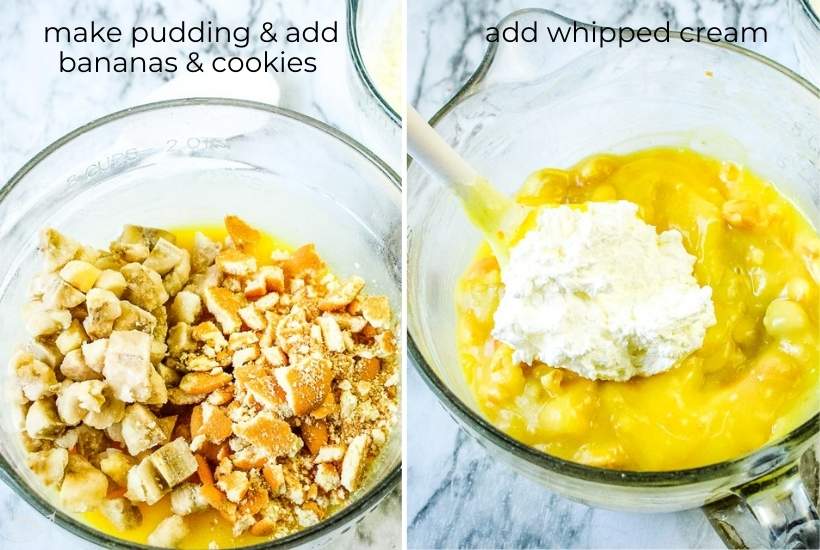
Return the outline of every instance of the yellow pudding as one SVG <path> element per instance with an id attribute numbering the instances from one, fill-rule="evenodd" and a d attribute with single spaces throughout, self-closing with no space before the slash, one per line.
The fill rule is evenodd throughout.
<path id="1" fill-rule="evenodd" d="M 699 284 L 711 286 L 717 323 L 707 330 L 702 347 L 667 372 L 626 382 L 592 381 L 554 366 L 517 364 L 512 361 L 512 349 L 492 338 L 493 318 L 503 287 L 499 265 L 485 242 L 458 283 L 456 294 L 458 350 L 465 377 L 482 412 L 492 423 L 515 438 L 548 453 L 588 465 L 627 470 L 669 470 L 700 466 L 741 456 L 785 434 L 818 411 L 819 325 L 820 237 L 801 213 L 769 184 L 742 167 L 679 149 L 651 149 L 623 156 L 594 155 L 569 170 L 544 169 L 531 174 L 517 195 L 517 202 L 533 210 L 511 240 L 514 244 L 533 225 L 538 207 L 625 199 L 638 205 L 640 218 L 661 232 L 672 228 L 681 232 L 686 250 L 696 257 L 693 273 Z"/>

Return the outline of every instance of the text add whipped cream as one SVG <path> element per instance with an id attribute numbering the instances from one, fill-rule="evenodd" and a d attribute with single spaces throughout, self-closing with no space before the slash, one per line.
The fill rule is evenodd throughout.
<path id="1" fill-rule="evenodd" d="M 588 203 L 585 209 L 562 206 L 541 210 L 537 225 L 511 250 L 509 262 L 502 274 L 505 290 L 494 317 L 493 336 L 514 349 L 514 360 L 531 364 L 535 359 L 551 366 L 569 369 L 586 378 L 623 381 L 637 375 L 646 376 L 669 370 L 680 360 L 701 346 L 706 329 L 716 323 L 710 286 L 700 287 L 692 274 L 695 258 L 684 250 L 681 233 L 673 229 L 657 235 L 654 227 L 637 218 L 637 206 L 629 201 Z"/>

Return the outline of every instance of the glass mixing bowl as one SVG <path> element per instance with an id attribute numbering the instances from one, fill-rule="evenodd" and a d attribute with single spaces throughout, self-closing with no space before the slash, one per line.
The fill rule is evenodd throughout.
<path id="1" fill-rule="evenodd" d="M 492 45 L 473 77 L 431 121 L 440 134 L 483 175 L 508 194 L 518 189 L 530 171 L 547 166 L 570 166 L 590 154 L 607 151 L 622 153 L 653 146 L 683 146 L 747 165 L 772 182 L 817 226 L 820 198 L 820 91 L 797 75 L 756 54 L 733 46 L 687 43 L 677 33 L 667 42 L 600 48 L 594 45 L 548 43 Z M 606 508 L 651 512 L 673 511 L 710 505 L 710 517 L 728 545 L 816 545 L 819 521 L 798 474 L 797 462 L 817 439 L 819 421 L 817 414 L 782 439 L 735 460 L 687 470 L 663 472 L 632 472 L 590 467 L 557 458 L 520 443 L 491 425 L 481 414 L 461 372 L 456 347 L 454 293 L 457 280 L 471 260 L 482 237 L 461 211 L 460 203 L 429 178 L 417 164 L 408 167 L 408 232 L 407 267 L 409 355 L 422 377 L 460 426 L 495 456 L 549 488 L 577 501 Z M 573 21 L 544 10 L 526 10 L 510 14 L 502 24 L 571 25 Z"/>
<path id="2" fill-rule="evenodd" d="M 360 111 L 365 115 L 361 121 L 361 132 L 368 138 L 368 142 L 380 147 L 384 144 L 388 146 L 401 142 L 401 106 L 392 104 L 380 89 L 378 80 L 373 73 L 376 57 L 384 52 L 385 33 L 390 31 L 396 19 L 401 20 L 402 8 L 402 0 L 347 0 L 347 34 L 351 76 L 349 82 Z M 393 147 L 384 157 L 390 161 L 395 161 L 397 166 L 401 156 L 400 148 Z"/>
<path id="3" fill-rule="evenodd" d="M 339 275 L 360 274 L 373 292 L 388 295 L 396 311 L 401 303 L 401 195 L 398 176 L 364 147 L 331 128 L 305 116 L 259 103 L 217 99 L 187 99 L 150 104 L 108 115 L 63 137 L 30 160 L 0 191 L 0 361 L 5 366 L 15 347 L 26 340 L 20 314 L 30 278 L 42 266 L 37 253 L 38 233 L 45 225 L 54 227 L 82 241 L 102 247 L 118 235 L 124 223 L 168 227 L 220 222 L 227 213 L 237 214 L 253 225 L 295 245 L 314 241 L 319 252 Z M 108 548 L 146 548 L 97 531 L 55 506 L 53 496 L 25 466 L 25 453 L 19 439 L 20 416 L 15 406 L 0 410 L 0 478 L 33 507 L 72 533 Z M 248 548 L 282 548 L 323 546 L 354 525 L 401 481 L 401 432 L 397 427 L 377 464 L 349 505 L 312 527 L 273 542 Z M 7 403 L 15 396 L 9 369 L 0 370 L 0 385 Z"/>

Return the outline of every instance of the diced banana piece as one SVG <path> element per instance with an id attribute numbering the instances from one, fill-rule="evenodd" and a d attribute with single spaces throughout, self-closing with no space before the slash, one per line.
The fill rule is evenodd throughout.
<path id="1" fill-rule="evenodd" d="M 87 335 L 80 321 L 76 319 L 74 319 L 68 329 L 67 329 L 60 333 L 55 342 L 58 348 L 63 355 L 68 354 L 70 351 L 78 349 L 87 340 Z"/>
<path id="2" fill-rule="evenodd" d="M 177 515 L 172 515 L 160 522 L 153 532 L 148 537 L 148 544 L 154 546 L 169 548 L 176 548 L 179 543 L 189 534 L 189 528 L 183 518 Z"/>
<path id="3" fill-rule="evenodd" d="M 144 332 L 133 331 L 115 331 L 111 333 L 106 352 L 103 373 L 107 382 L 114 390 L 116 397 L 125 402 L 142 402 L 151 398 L 154 389 L 151 379 L 151 374 L 155 372 L 150 361 L 151 351 L 151 337 Z"/>
<path id="4" fill-rule="evenodd" d="M 25 398 L 31 401 L 36 401 L 45 396 L 53 394 L 58 385 L 55 373 L 48 365 L 36 359 L 31 353 L 20 351 L 13 356 L 11 362 L 11 367 L 12 371 L 15 375 L 17 382 Z"/>
<path id="5" fill-rule="evenodd" d="M 164 381 L 167 387 L 175 386 L 180 382 L 181 376 L 178 371 L 164 364 L 160 364 L 157 369 L 160 375 Z"/>
<path id="6" fill-rule="evenodd" d="M 192 338 L 191 327 L 187 323 L 181 322 L 175 325 L 169 330 L 168 343 L 169 352 L 172 357 L 177 357 L 185 352 L 194 351 L 196 348 L 196 343 Z"/>
<path id="7" fill-rule="evenodd" d="M 125 414 L 125 404 L 115 396 L 112 388 L 106 385 L 102 393 L 105 402 L 100 406 L 100 411 L 91 410 L 87 413 L 84 419 L 84 423 L 89 426 L 101 430 L 106 429 L 122 420 Z"/>
<path id="8" fill-rule="evenodd" d="M 88 262 L 77 260 L 71 260 L 60 270 L 59 275 L 61 279 L 80 291 L 86 293 L 94 286 L 102 271 Z"/>
<path id="9" fill-rule="evenodd" d="M 147 311 L 154 310 L 164 304 L 169 298 L 161 277 L 158 273 L 138 263 L 131 263 L 124 266 L 121 271 L 127 282 L 127 286 L 123 298 L 127 301 Z"/>
<path id="10" fill-rule="evenodd" d="M 69 309 L 77 306 L 81 304 L 85 301 L 85 297 L 84 293 L 67 283 L 58 276 L 54 275 L 48 282 L 43 294 L 43 302 L 46 307 L 50 309 Z"/>
<path id="11" fill-rule="evenodd" d="M 111 243 L 110 249 L 130 262 L 141 262 L 147 258 L 151 249 L 155 246 L 159 239 L 163 238 L 172 243 L 176 242 L 175 237 L 171 233 L 161 229 L 131 225 L 125 225 L 121 234 L 117 241 Z"/>
<path id="12" fill-rule="evenodd" d="M 177 294 L 189 280 L 191 269 L 191 263 L 190 254 L 187 250 L 177 247 L 166 239 L 160 238 L 143 264 L 147 268 L 157 272 L 163 279 L 163 284 L 167 293 L 172 296 Z"/>
<path id="13" fill-rule="evenodd" d="M 151 505 L 159 501 L 170 489 L 170 488 L 156 469 L 149 457 L 145 457 L 138 465 L 131 468 L 128 473 L 127 480 L 127 490 L 126 497 L 132 501 L 143 502 Z"/>
<path id="14" fill-rule="evenodd" d="M 120 331 L 135 330 L 148 334 L 153 335 L 158 323 L 156 317 L 147 311 L 127 301 L 120 301 L 122 313 L 114 323 L 114 330 Z"/>
<path id="15" fill-rule="evenodd" d="M 105 362 L 105 356 L 108 345 L 108 338 L 103 338 L 90 343 L 86 343 L 81 346 L 81 349 L 86 366 L 95 371 L 101 373 Z"/>
<path id="16" fill-rule="evenodd" d="M 151 251 L 148 257 L 143 263 L 144 266 L 162 275 L 164 275 L 171 271 L 182 259 L 184 250 L 164 238 L 160 238 Z"/>
<path id="17" fill-rule="evenodd" d="M 123 487 L 127 485 L 127 479 L 129 470 L 133 467 L 135 463 L 133 458 L 119 450 L 113 448 L 109 448 L 102 452 L 98 457 L 100 468 L 104 473 L 118 484 Z"/>
<path id="18" fill-rule="evenodd" d="M 54 441 L 55 445 L 67 449 L 71 450 L 83 456 L 92 456 L 102 451 L 108 443 L 103 432 L 85 425 L 81 424 L 78 426 L 68 430 L 62 435 Z"/>
<path id="19" fill-rule="evenodd" d="M 68 463 L 69 455 L 68 450 L 58 447 L 42 451 L 31 453 L 26 457 L 26 461 L 29 468 L 42 480 L 45 485 L 52 487 L 58 487 L 63 479 L 66 467 Z"/>
<path id="20" fill-rule="evenodd" d="M 25 326 L 28 333 L 33 337 L 47 336 L 56 334 L 68 328 L 72 321 L 71 313 L 65 309 L 54 309 L 48 308 L 43 302 L 35 301 L 25 305 L 23 309 L 23 314 Z"/>
<path id="21" fill-rule="evenodd" d="M 151 393 L 149 398 L 143 402 L 150 405 L 164 405 L 168 400 L 168 392 L 165 381 L 159 372 L 157 372 L 152 366 L 149 379 L 151 388 Z"/>
<path id="22" fill-rule="evenodd" d="M 192 268 L 194 273 L 199 273 L 204 271 L 214 263 L 221 249 L 221 245 L 211 240 L 203 234 L 198 232 L 195 236 L 194 243 L 194 248 L 192 258 Z"/>
<path id="23" fill-rule="evenodd" d="M 114 327 L 114 321 L 120 317 L 123 311 L 119 298 L 111 291 L 96 288 L 92 288 L 88 293 L 86 299 L 86 305 L 88 314 L 83 323 L 84 328 L 88 335 L 95 339 L 108 337 L 111 333 Z"/>
<path id="24" fill-rule="evenodd" d="M 104 269 L 100 274 L 94 285 L 95 288 L 109 291 L 119 298 L 121 298 L 127 286 L 125 278 L 118 270 L 110 269 Z"/>
<path id="25" fill-rule="evenodd" d="M 72 426 L 79 424 L 89 411 L 99 412 L 105 400 L 103 393 L 106 384 L 99 380 L 89 380 L 87 381 L 68 383 L 60 390 L 56 400 L 56 405 L 60 419 L 67 425 Z"/>
<path id="26" fill-rule="evenodd" d="M 63 235 L 54 229 L 48 228 L 41 233 L 40 249 L 44 255 L 46 266 L 49 271 L 57 271 L 76 256 L 80 250 L 80 245 L 72 239 Z"/>
<path id="27" fill-rule="evenodd" d="M 169 317 L 171 322 L 184 323 L 191 325 L 195 324 L 202 310 L 202 302 L 199 295 L 191 291 L 183 290 L 176 295 L 170 309 L 170 313 Z"/>
<path id="28" fill-rule="evenodd" d="M 57 369 L 63 358 L 63 354 L 61 354 L 56 345 L 46 340 L 36 339 L 29 342 L 25 345 L 25 351 L 32 354 L 36 359 L 42 361 L 53 369 Z"/>
<path id="29" fill-rule="evenodd" d="M 108 487 L 108 481 L 106 476 L 94 467 L 84 458 L 77 454 L 70 454 L 65 475 L 59 493 L 61 503 L 68 510 L 74 512 L 84 512 L 94 509 L 104 501 Z"/>
<path id="30" fill-rule="evenodd" d="M 140 404 L 135 404 L 127 407 L 122 422 L 121 433 L 129 453 L 134 456 L 163 442 L 166 436 L 158 419 L 148 408 Z"/>
<path id="31" fill-rule="evenodd" d="M 74 349 L 66 354 L 60 366 L 60 372 L 67 378 L 74 381 L 99 380 L 102 376 L 99 372 L 92 369 L 86 363 L 83 353 L 81 349 Z"/>
<path id="32" fill-rule="evenodd" d="M 141 525 L 142 521 L 142 514 L 138 507 L 125 498 L 120 497 L 112 499 L 106 499 L 100 507 L 100 510 L 113 525 L 120 531 L 125 531 L 133 529 Z"/>
<path id="33" fill-rule="evenodd" d="M 34 439 L 45 439 L 54 440 L 65 431 L 65 425 L 60 419 L 54 399 L 42 398 L 33 403 L 29 408 L 26 415 L 25 424 L 25 428 L 28 436 Z"/>
<path id="34" fill-rule="evenodd" d="M 184 516 L 197 512 L 207 510 L 209 507 L 208 503 L 203 497 L 201 491 L 201 486 L 190 482 L 187 482 L 180 485 L 173 490 L 170 497 L 172 511 L 177 515 Z"/>
<path id="35" fill-rule="evenodd" d="M 152 454 L 145 458 L 128 472 L 127 481 L 128 492 L 127 496 L 132 500 L 145 502 L 152 504 L 158 501 L 174 486 L 182 482 L 196 471 L 196 461 L 183 437 L 178 439 L 162 447 Z"/>

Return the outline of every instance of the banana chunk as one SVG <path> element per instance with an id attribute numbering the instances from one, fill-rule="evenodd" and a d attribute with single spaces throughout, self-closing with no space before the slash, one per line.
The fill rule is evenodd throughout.
<path id="1" fill-rule="evenodd" d="M 101 374 L 88 366 L 81 349 L 76 349 L 67 353 L 60 366 L 60 371 L 67 379 L 75 381 L 97 380 L 102 378 Z"/>
<path id="2" fill-rule="evenodd" d="M 186 441 L 182 438 L 178 438 L 173 441 L 161 447 L 152 454 L 150 458 L 157 470 L 169 486 L 173 487 L 179 484 L 192 475 L 197 469 L 197 463 Z"/>
<path id="3" fill-rule="evenodd" d="M 127 478 L 127 488 L 126 497 L 130 500 L 137 502 L 145 502 L 150 505 L 159 501 L 170 489 L 170 488 L 156 469 L 149 457 L 145 457 L 138 465 L 131 468 L 128 473 Z"/>
<path id="4" fill-rule="evenodd" d="M 138 507 L 133 504 L 125 498 L 121 497 L 112 499 L 106 499 L 100 507 L 100 510 L 119 531 L 126 531 L 138 527 L 142 522 L 142 515 Z"/>
<path id="5" fill-rule="evenodd" d="M 113 448 L 108 448 L 98 455 L 100 470 L 121 486 L 127 486 L 127 481 L 128 473 L 135 464 L 134 458 L 121 451 Z"/>
<path id="6" fill-rule="evenodd" d="M 173 515 L 160 522 L 156 528 L 148 537 L 148 544 L 154 546 L 169 548 L 176 548 L 177 544 L 183 540 L 189 532 L 189 528 L 183 518 L 177 515 Z"/>
<path id="7" fill-rule="evenodd" d="M 144 332 L 133 331 L 115 331 L 111 333 L 105 355 L 105 363 L 102 371 L 106 381 L 114 390 L 115 396 L 122 401 L 130 403 L 137 402 L 143 402 L 151 398 L 153 391 L 151 376 L 154 371 L 151 362 L 151 337 Z"/>
<path id="8" fill-rule="evenodd" d="M 26 414 L 25 423 L 25 428 L 28 436 L 34 439 L 44 439 L 53 440 L 60 436 L 65 430 L 65 425 L 60 419 L 54 399 L 42 398 L 33 403 L 29 408 Z"/>
<path id="9" fill-rule="evenodd" d="M 60 233 L 54 229 L 49 228 L 42 231 L 40 242 L 40 249 L 43 254 L 46 266 L 49 271 L 57 271 L 74 258 L 80 251 L 80 245 L 72 239 Z"/>
<path id="10" fill-rule="evenodd" d="M 62 354 L 67 354 L 71 351 L 80 348 L 83 343 L 88 339 L 87 335 L 81 323 L 78 319 L 74 319 L 69 327 L 58 335 L 55 341 L 56 346 Z"/>
<path id="11" fill-rule="evenodd" d="M 184 516 L 197 512 L 207 510 L 209 506 L 208 502 L 204 498 L 201 491 L 201 486 L 190 482 L 187 482 L 180 485 L 173 490 L 170 497 L 172 511 L 177 515 Z"/>
<path id="12" fill-rule="evenodd" d="M 145 267 L 154 271 L 163 276 L 170 272 L 183 259 L 185 251 L 166 239 L 160 238 L 151 251 L 148 257 L 143 263 Z"/>
<path id="13" fill-rule="evenodd" d="M 193 253 L 192 258 L 192 268 L 194 273 L 201 273 L 214 264 L 217 257 L 222 248 L 220 244 L 210 239 L 198 231 L 195 236 Z"/>
<path id="14" fill-rule="evenodd" d="M 23 307 L 23 317 L 26 330 L 31 336 L 35 338 L 54 335 L 70 327 L 72 320 L 72 315 L 67 309 L 52 309 L 48 307 L 41 301 L 34 301 L 27 304 Z"/>
<path id="15" fill-rule="evenodd" d="M 58 447 L 42 451 L 30 453 L 26 459 L 27 464 L 32 471 L 42 480 L 45 485 L 52 487 L 58 487 L 62 481 L 64 476 L 65 470 L 68 464 L 69 454 L 67 450 Z"/>
<path id="16" fill-rule="evenodd" d="M 114 328 L 114 322 L 122 315 L 123 310 L 119 299 L 112 291 L 94 288 L 87 293 L 86 300 L 87 316 L 83 322 L 83 326 L 86 332 L 91 338 L 96 339 L 108 337 Z"/>
<path id="17" fill-rule="evenodd" d="M 183 482 L 197 470 L 197 463 L 188 445 L 183 438 L 178 438 L 156 450 L 128 472 L 127 481 L 128 492 L 126 496 L 131 500 L 145 502 L 152 504 L 158 501 L 175 486 Z"/>
<path id="18" fill-rule="evenodd" d="M 86 512 L 95 508 L 102 504 L 105 499 L 108 487 L 107 477 L 101 472 L 92 466 L 90 462 L 78 454 L 70 454 L 66 471 L 59 493 L 61 503 L 68 510 L 74 512 Z"/>
<path id="19" fill-rule="evenodd" d="M 30 401 L 36 401 L 45 396 L 53 394 L 58 385 L 55 373 L 48 365 L 43 362 L 38 360 L 30 353 L 21 351 L 15 354 L 11 361 L 11 370 L 15 374 L 18 385 L 26 398 Z"/>
<path id="20" fill-rule="evenodd" d="M 119 331 L 125 331 L 134 330 L 153 335 L 158 324 L 158 320 L 154 315 L 143 309 L 127 301 L 120 301 L 122 313 L 114 323 L 114 330 Z"/>
<path id="21" fill-rule="evenodd" d="M 134 456 L 165 441 L 167 437 L 159 420 L 148 408 L 140 404 L 135 404 L 127 407 L 122 422 L 121 431 L 124 442 L 129 453 Z"/>
<path id="22" fill-rule="evenodd" d="M 122 267 L 121 272 L 126 279 L 127 285 L 123 298 L 127 301 L 147 311 L 152 311 L 163 305 L 169 299 L 169 295 L 164 286 L 163 281 L 159 273 L 138 263 L 130 263 Z"/>
<path id="23" fill-rule="evenodd" d="M 87 381 L 68 383 L 60 390 L 56 400 L 57 411 L 61 419 L 66 425 L 74 426 L 80 423 L 90 411 L 100 412 L 105 400 L 103 393 L 106 384 L 99 380 L 89 380 Z"/>
<path id="24" fill-rule="evenodd" d="M 85 294 L 63 280 L 58 276 L 53 276 L 49 281 L 44 289 L 42 300 L 45 306 L 50 309 L 70 309 L 82 304 L 85 300 Z"/>
<path id="25" fill-rule="evenodd" d="M 88 292 L 95 284 L 102 271 L 92 264 L 81 260 L 71 260 L 60 270 L 59 275 L 61 279 L 75 288 L 82 292 Z"/>
<path id="26" fill-rule="evenodd" d="M 169 315 L 170 321 L 177 323 L 185 323 L 189 325 L 195 324 L 202 310 L 202 302 L 200 296 L 193 292 L 187 290 L 183 290 L 176 295 L 170 308 Z"/>
<path id="27" fill-rule="evenodd" d="M 93 287 L 103 290 L 107 290 L 113 293 L 119 298 L 121 298 L 127 286 L 124 276 L 118 271 L 111 269 L 104 269 L 100 274 Z"/>

